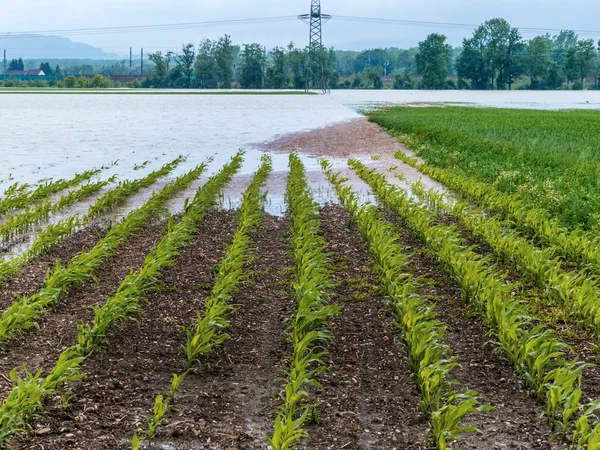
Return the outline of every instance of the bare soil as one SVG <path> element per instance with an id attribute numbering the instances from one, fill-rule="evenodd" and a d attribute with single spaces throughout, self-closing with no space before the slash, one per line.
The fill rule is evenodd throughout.
<path id="1" fill-rule="evenodd" d="M 274 140 L 258 144 L 253 144 L 253 147 L 274 152 L 301 152 L 309 155 L 347 158 L 362 155 L 381 155 L 385 154 L 393 156 L 396 151 L 400 150 L 401 146 L 397 140 L 384 131 L 376 124 L 370 122 L 365 118 L 358 118 L 318 129 L 296 133 L 286 134 Z"/>

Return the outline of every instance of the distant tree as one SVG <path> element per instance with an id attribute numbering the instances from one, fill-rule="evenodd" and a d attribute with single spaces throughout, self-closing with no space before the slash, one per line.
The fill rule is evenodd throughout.
<path id="1" fill-rule="evenodd" d="M 108 79 L 103 76 L 99 74 L 97 74 L 89 81 L 88 86 L 92 88 L 106 88 L 110 86 L 110 83 Z"/>
<path id="2" fill-rule="evenodd" d="M 200 43 L 198 50 L 198 54 L 195 65 L 195 70 L 196 80 L 199 87 L 205 89 L 213 89 L 218 87 L 216 60 L 214 54 L 215 45 L 209 38 Z"/>
<path id="3" fill-rule="evenodd" d="M 264 70 L 266 63 L 265 53 L 263 47 L 259 44 L 245 44 L 241 53 L 240 69 L 240 73 L 239 77 L 240 85 L 243 89 L 262 89 L 264 82 Z"/>
<path id="4" fill-rule="evenodd" d="M 548 37 L 542 36 L 538 36 L 529 41 L 525 48 L 523 58 L 525 73 L 530 77 L 530 87 L 534 89 L 539 87 L 539 82 L 541 78 L 546 78 L 550 69 L 551 59 L 552 42 Z"/>
<path id="5" fill-rule="evenodd" d="M 548 89 L 557 89 L 561 87 L 564 82 L 565 76 L 562 69 L 556 61 L 551 61 L 548 70 L 547 74 L 544 81 L 545 84 Z"/>
<path id="6" fill-rule="evenodd" d="M 48 62 L 41 63 L 40 70 L 42 70 L 46 76 L 52 76 L 54 75 L 54 71 Z"/>
<path id="7" fill-rule="evenodd" d="M 76 84 L 76 78 L 72 75 L 68 75 L 64 80 L 64 86 L 67 88 L 74 88 Z"/>
<path id="8" fill-rule="evenodd" d="M 484 39 L 484 34 L 482 30 L 478 28 L 475 32 L 472 38 L 463 40 L 462 51 L 457 59 L 455 64 L 460 85 L 461 80 L 469 80 L 471 89 L 488 89 L 491 76 L 491 71 L 486 62 L 484 55 L 486 47 Z"/>
<path id="9" fill-rule="evenodd" d="M 57 77 L 62 77 L 63 75 L 63 74 L 62 70 L 58 64 L 57 64 L 54 69 L 54 75 Z"/>
<path id="10" fill-rule="evenodd" d="M 552 37 L 552 58 L 558 65 L 562 67 L 566 62 L 567 52 L 569 48 L 574 47 L 577 43 L 578 39 L 578 35 L 574 31 L 570 30 L 562 30 L 559 34 Z"/>
<path id="11" fill-rule="evenodd" d="M 368 89 L 383 89 L 383 82 L 382 78 L 383 74 L 383 69 L 380 67 L 373 67 L 365 69 L 360 75 L 361 81 L 361 87 Z"/>
<path id="12" fill-rule="evenodd" d="M 571 46 L 567 51 L 565 55 L 564 65 L 563 70 L 567 80 L 567 84 L 576 80 L 578 76 L 577 50 L 575 46 Z"/>
<path id="13" fill-rule="evenodd" d="M 565 64 L 565 71 L 568 71 L 571 77 L 576 76 L 581 83 L 581 89 L 583 89 L 585 79 L 590 73 L 593 67 L 594 60 L 597 54 L 593 39 L 579 40 L 576 45 L 568 50 L 567 55 L 567 60 Z"/>
<path id="14" fill-rule="evenodd" d="M 413 81 L 406 69 L 401 69 L 395 72 L 394 77 L 393 89 L 413 89 Z"/>
<path id="15" fill-rule="evenodd" d="M 295 48 L 293 43 L 290 43 L 287 48 L 288 52 L 288 57 L 290 68 L 292 75 L 292 84 L 295 89 L 305 89 L 307 81 L 306 77 L 307 69 L 306 67 L 307 63 L 307 50 Z"/>
<path id="16" fill-rule="evenodd" d="M 266 81 L 267 87 L 277 89 L 287 88 L 289 84 L 289 78 L 285 72 L 287 57 L 285 49 L 276 46 L 271 52 L 271 61 L 267 68 Z"/>
<path id="17" fill-rule="evenodd" d="M 151 85 L 154 87 L 165 87 L 168 73 L 168 64 L 166 59 L 162 52 L 158 51 L 149 55 L 149 59 L 154 65 L 151 80 Z"/>
<path id="18" fill-rule="evenodd" d="M 24 63 L 23 61 L 20 57 L 17 61 L 17 59 L 12 59 L 9 64 L 8 69 L 8 70 L 12 70 L 23 71 L 24 69 Z"/>
<path id="19" fill-rule="evenodd" d="M 441 89 L 446 87 L 446 80 L 448 76 L 448 71 L 447 66 L 451 56 L 452 49 L 446 42 L 446 36 L 434 33 L 429 35 L 425 40 L 419 43 L 418 48 L 418 52 L 415 57 L 418 72 L 423 76 L 423 87 L 427 89 Z"/>
<path id="20" fill-rule="evenodd" d="M 182 45 L 182 52 L 175 57 L 177 66 L 180 70 L 185 80 L 186 87 L 191 87 L 192 80 L 192 76 L 194 72 L 194 64 L 196 60 L 195 47 L 192 43 Z"/>
<path id="21" fill-rule="evenodd" d="M 233 72 L 234 54 L 234 50 L 231 39 L 229 35 L 225 35 L 218 40 L 214 45 L 213 49 L 214 55 L 216 76 L 218 87 L 225 89 L 229 89 L 232 88 L 234 75 Z"/>

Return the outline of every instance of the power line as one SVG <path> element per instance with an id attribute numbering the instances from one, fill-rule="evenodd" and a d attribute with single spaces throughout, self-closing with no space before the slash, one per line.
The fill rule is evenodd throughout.
<path id="1" fill-rule="evenodd" d="M 44 30 L 10 32 L 0 33 L 0 39 L 24 39 L 38 37 L 33 35 L 58 36 L 71 36 L 117 34 L 190 29 L 260 24 L 284 22 L 289 22 L 297 20 L 297 16 L 277 16 L 271 17 L 224 20 L 213 21 L 178 23 L 146 25 L 138 25 L 110 27 Z M 366 23 L 439 29 L 474 30 L 480 25 L 460 23 L 420 21 L 393 19 L 353 16 L 335 15 L 331 19 L 338 21 Z M 559 33 L 563 29 L 536 27 L 516 27 L 525 34 Z M 600 36 L 600 30 L 572 30 L 583 36 Z"/>
<path id="2" fill-rule="evenodd" d="M 213 21 L 181 23 L 125 26 L 90 28 L 24 31 L 0 33 L 0 39 L 16 39 L 37 37 L 31 35 L 62 36 L 73 36 L 103 34 L 116 34 L 155 31 L 164 31 L 210 27 L 229 26 L 272 23 L 297 20 L 297 16 L 278 16 L 276 17 L 240 19 Z"/>
<path id="3" fill-rule="evenodd" d="M 479 25 L 458 23 L 442 22 L 417 21 L 407 20 L 391 19 L 349 16 L 334 15 L 332 19 L 342 21 L 368 23 L 393 25 L 402 26 L 423 27 L 432 28 L 464 29 L 471 30 L 479 27 Z M 528 27 L 516 27 L 521 31 L 527 33 L 558 33 L 565 29 Z M 595 36 L 600 35 L 600 31 L 588 30 L 573 30 L 578 34 Z"/>

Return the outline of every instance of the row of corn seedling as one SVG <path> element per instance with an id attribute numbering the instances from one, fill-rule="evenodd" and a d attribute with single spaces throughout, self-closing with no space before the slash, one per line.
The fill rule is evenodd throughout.
<path id="1" fill-rule="evenodd" d="M 148 420 L 146 429 L 139 429 L 133 434 L 132 449 L 137 450 L 143 441 L 152 440 L 162 420 L 174 407 L 173 402 L 180 386 L 202 356 L 210 352 L 230 337 L 223 331 L 229 327 L 228 317 L 234 308 L 228 303 L 243 278 L 243 270 L 249 258 L 253 232 L 262 220 L 264 196 L 260 193 L 272 168 L 271 158 L 265 155 L 262 159 L 262 164 L 242 197 L 242 201 L 238 214 L 238 226 L 234 234 L 233 239 L 220 263 L 219 268 L 211 294 L 204 302 L 204 314 L 198 312 L 196 321 L 186 329 L 187 340 L 185 348 L 187 363 L 187 370 L 180 374 L 174 374 L 169 392 L 165 396 L 161 395 L 156 396 L 152 417 Z"/>
<path id="2" fill-rule="evenodd" d="M 0 226 L 0 240 L 8 240 L 17 234 L 28 230 L 34 225 L 47 219 L 52 214 L 54 214 L 63 209 L 98 192 L 103 188 L 114 181 L 116 177 L 111 177 L 110 179 L 93 183 L 89 183 L 78 189 L 70 192 L 60 198 L 57 202 L 52 203 L 49 199 L 31 208 L 27 207 L 25 211 L 19 214 L 11 215 L 5 223 Z"/>
<path id="3" fill-rule="evenodd" d="M 444 200 L 444 195 L 424 188 L 420 182 L 413 185 L 412 190 L 420 198 L 426 200 L 433 208 L 447 212 L 453 216 L 475 236 L 487 243 L 494 253 L 507 263 L 526 275 L 528 279 L 545 292 L 546 296 L 550 298 L 573 317 L 577 317 L 594 328 L 596 334 L 600 336 L 600 298 L 598 294 L 600 289 L 597 280 L 588 276 L 585 272 L 570 272 L 563 269 L 559 258 L 554 256 L 550 250 L 538 248 L 530 242 L 520 237 L 505 223 L 485 215 L 465 202 L 458 201 L 451 205 Z"/>
<path id="4" fill-rule="evenodd" d="M 158 179 L 167 175 L 175 169 L 181 162 L 185 160 L 184 156 L 179 156 L 178 158 L 164 165 L 159 169 L 150 173 L 145 177 L 135 180 L 127 180 L 120 182 L 117 189 L 108 192 L 93 205 L 88 209 L 87 218 L 94 218 L 116 206 L 122 204 L 125 199 L 142 189 L 150 186 L 155 183 Z"/>
<path id="5" fill-rule="evenodd" d="M 28 420 L 34 412 L 42 408 L 44 399 L 56 394 L 66 383 L 82 378 L 81 366 L 89 356 L 105 342 L 108 332 L 129 320 L 133 320 L 139 309 L 139 303 L 150 292 L 160 287 L 159 277 L 163 269 L 173 265 L 180 249 L 192 239 L 197 230 L 197 225 L 217 203 L 218 194 L 240 168 L 242 160 L 241 151 L 216 175 L 209 180 L 197 193 L 191 202 L 186 202 L 185 213 L 178 223 L 172 218 L 169 222 L 167 233 L 147 256 L 141 270 L 128 275 L 122 282 L 114 296 L 108 299 L 103 307 L 96 307 L 93 322 L 78 325 L 77 343 L 62 352 L 55 365 L 46 376 L 42 378 L 42 369 L 32 373 L 23 368 L 16 368 L 9 374 L 14 386 L 0 407 L 0 442 L 6 442 L 15 434 L 29 427 Z M 23 377 L 19 376 L 19 371 L 25 372 Z"/>
<path id="6" fill-rule="evenodd" d="M 510 295 L 512 288 L 495 277 L 486 260 L 469 248 L 465 247 L 455 228 L 436 224 L 436 219 L 432 212 L 408 198 L 405 192 L 389 184 L 383 176 L 367 168 L 359 161 L 351 160 L 350 164 L 364 181 L 371 186 L 383 202 L 404 218 L 421 240 L 436 256 L 441 265 L 460 288 L 463 295 L 477 312 L 481 313 L 488 327 L 515 370 L 520 376 L 524 386 L 540 398 L 546 398 L 546 414 L 552 426 L 566 434 L 572 427 L 575 415 L 584 407 L 580 402 L 582 394 L 580 386 L 582 373 L 586 365 L 577 361 L 568 362 L 562 359 L 569 347 L 555 338 L 551 330 L 542 324 L 535 324 L 524 305 Z"/>
<path id="7" fill-rule="evenodd" d="M 200 176 L 206 170 L 206 163 L 194 169 L 165 186 L 159 193 L 155 193 L 144 205 L 128 214 L 125 220 L 111 228 L 105 236 L 92 248 L 75 256 L 64 267 L 59 263 L 48 273 L 41 290 L 37 293 L 29 297 L 21 297 L 10 306 L 0 317 L 0 343 L 9 339 L 17 332 L 28 329 L 35 325 L 36 318 L 43 314 L 49 305 L 58 303 L 63 296 L 67 294 L 71 287 L 93 278 L 96 271 L 104 261 L 114 256 L 118 248 L 134 234 L 163 207 L 166 202 Z"/>
<path id="8" fill-rule="evenodd" d="M 40 200 L 44 200 L 51 195 L 66 189 L 76 186 L 82 182 L 87 181 L 100 172 L 100 170 L 91 170 L 75 175 L 71 180 L 59 180 L 42 184 L 32 191 L 20 189 L 16 190 L 9 195 L 0 200 L 0 215 L 10 211 L 28 206 Z"/>
<path id="9" fill-rule="evenodd" d="M 552 246 L 552 250 L 558 254 L 584 267 L 592 270 L 595 274 L 600 274 L 600 243 L 597 237 L 578 229 L 571 231 L 562 226 L 559 221 L 550 217 L 547 211 L 524 203 L 509 194 L 501 192 L 489 184 L 472 180 L 443 169 L 426 164 L 419 164 L 417 159 L 408 157 L 404 152 L 397 152 L 396 157 L 453 190 L 475 201 L 489 211 L 511 221 L 516 228 L 527 235 L 537 238 L 541 243 Z"/>
<path id="10" fill-rule="evenodd" d="M 100 214 L 105 213 L 115 206 L 125 201 L 127 197 L 132 195 L 140 189 L 151 185 L 158 178 L 171 172 L 181 160 L 181 156 L 172 162 L 167 164 L 143 178 L 132 182 L 123 182 L 100 197 L 89 209 L 87 213 L 83 218 L 76 215 L 47 226 L 33 241 L 27 251 L 12 259 L 5 261 L 0 261 L 0 284 L 17 275 L 25 264 L 47 251 L 80 228 L 91 223 L 92 219 Z"/>
<path id="11" fill-rule="evenodd" d="M 368 204 L 361 206 L 357 196 L 339 175 L 332 172 L 326 163 L 322 163 L 329 180 L 334 185 L 342 204 L 350 213 L 356 222 L 373 256 L 382 281 L 386 288 L 398 319 L 396 324 L 400 331 L 402 340 L 407 352 L 410 369 L 414 373 L 421 396 L 420 409 L 430 422 L 431 427 L 427 434 L 437 449 L 443 450 L 447 449 L 447 442 L 457 438 L 460 431 L 476 431 L 472 428 L 460 425 L 465 416 L 477 411 L 488 410 L 489 407 L 479 405 L 476 392 L 472 391 L 462 394 L 455 391 L 455 384 L 447 379 L 457 364 L 451 356 L 451 349 L 444 341 L 446 329 L 437 319 L 434 309 L 419 292 L 421 285 L 414 277 L 407 272 L 410 261 L 392 225 L 382 220 L 376 208 Z"/>
<path id="12" fill-rule="evenodd" d="M 291 245 L 294 264 L 294 280 L 292 284 L 296 303 L 296 314 L 290 319 L 292 349 L 285 387 L 281 395 L 282 404 L 276 417 L 272 436 L 265 436 L 272 450 L 284 450 L 289 448 L 299 439 L 308 436 L 302 427 L 308 417 L 310 409 L 306 403 L 309 393 L 307 387 L 312 386 L 319 386 L 316 376 L 326 370 L 324 359 L 327 355 L 326 345 L 331 338 L 329 319 L 340 312 L 340 307 L 326 304 L 332 293 L 332 285 L 327 264 L 327 244 L 320 233 L 319 206 L 312 198 L 306 179 L 304 165 L 296 154 L 290 154 L 290 172 L 286 194 L 286 200 L 291 223 Z"/>

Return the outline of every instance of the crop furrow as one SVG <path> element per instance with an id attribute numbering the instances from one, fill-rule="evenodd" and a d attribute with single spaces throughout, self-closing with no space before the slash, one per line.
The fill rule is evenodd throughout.
<path id="1" fill-rule="evenodd" d="M 243 270 L 248 260 L 252 238 L 252 233 L 261 222 L 264 212 L 264 197 L 261 192 L 272 169 L 271 157 L 263 156 L 262 164 L 244 194 L 238 214 L 238 226 L 224 256 L 219 264 L 219 268 L 211 294 L 204 302 L 204 314 L 197 312 L 197 320 L 186 329 L 187 340 L 185 348 L 188 369 L 180 374 L 174 374 L 169 392 L 164 396 L 160 395 L 156 397 L 152 417 L 148 420 L 146 429 L 139 429 L 135 432 L 132 442 L 132 449 L 137 450 L 143 441 L 151 441 L 164 417 L 177 406 L 173 404 L 177 390 L 202 356 L 208 353 L 228 339 L 229 335 L 223 332 L 229 325 L 228 318 L 234 309 L 228 302 L 237 290 L 240 282 L 243 278 Z"/>
<path id="2" fill-rule="evenodd" d="M 4 213 L 33 204 L 37 201 L 46 199 L 53 194 L 72 187 L 76 186 L 82 182 L 87 181 L 102 171 L 100 170 L 91 170 L 75 175 L 71 180 L 58 180 L 53 182 L 49 182 L 39 186 L 31 192 L 23 189 L 17 189 L 9 195 L 0 200 L 0 215 Z"/>
<path id="3" fill-rule="evenodd" d="M 127 181 L 119 183 L 119 185 L 102 196 L 91 206 L 84 218 L 76 215 L 48 226 L 36 237 L 28 250 L 17 257 L 7 261 L 0 261 L 0 285 L 10 278 L 18 274 L 24 265 L 50 249 L 77 230 L 91 223 L 93 219 L 99 215 L 107 212 L 112 208 L 124 202 L 126 198 L 134 194 L 140 189 L 152 185 L 159 177 L 164 176 L 171 172 L 183 158 L 179 156 L 177 159 L 167 164 L 143 178 L 132 182 Z"/>
<path id="4" fill-rule="evenodd" d="M 557 254 L 600 276 L 600 244 L 598 237 L 579 229 L 569 230 L 560 224 L 558 220 L 551 218 L 546 210 L 539 208 L 533 208 L 510 195 L 499 191 L 491 185 L 473 180 L 427 164 L 419 164 L 417 159 L 409 157 L 402 152 L 397 152 L 396 157 L 415 168 L 424 174 L 466 197 L 471 199 L 492 213 L 511 222 L 516 229 L 526 235 L 537 239 Z"/>
<path id="5" fill-rule="evenodd" d="M 81 366 L 89 356 L 105 342 L 109 331 L 128 320 L 133 320 L 139 309 L 139 303 L 147 294 L 160 286 L 159 277 L 163 269 L 173 265 L 180 249 L 186 245 L 195 235 L 198 224 L 217 203 L 217 196 L 240 168 L 242 160 L 241 151 L 222 170 L 199 189 L 192 201 L 186 204 L 185 213 L 180 221 L 170 219 L 167 233 L 147 256 L 141 269 L 128 275 L 122 282 L 114 296 L 108 299 L 104 306 L 95 308 L 95 314 L 92 323 L 79 324 L 78 329 L 77 343 L 62 352 L 56 364 L 46 376 L 42 377 L 43 368 L 32 374 L 24 368 L 16 368 L 11 371 L 10 376 L 13 383 L 13 388 L 0 407 L 0 442 L 5 442 L 12 436 L 28 427 L 28 420 L 33 413 L 42 408 L 42 400 L 54 394 L 66 383 L 83 378 Z M 184 183 L 175 181 L 163 188 L 172 191 L 175 183 L 180 186 Z M 24 378 L 18 375 L 19 370 L 24 371 Z M 199 173 L 202 169 L 198 168 L 191 172 Z"/>
<path id="6" fill-rule="evenodd" d="M 399 237 L 392 226 L 381 218 L 376 208 L 368 204 L 361 206 L 358 197 L 349 186 L 344 185 L 345 180 L 335 173 L 323 162 L 329 181 L 333 184 L 342 204 L 356 221 L 374 259 L 381 279 L 386 288 L 398 319 L 397 326 L 408 354 L 409 365 L 416 378 L 421 396 L 420 408 L 432 425 L 426 436 L 440 450 L 447 450 L 447 442 L 456 439 L 461 431 L 477 431 L 466 427 L 461 427 L 461 422 L 466 415 L 476 412 L 488 410 L 489 407 L 479 405 L 477 392 L 471 391 L 461 394 L 456 391 L 454 382 L 448 379 L 451 372 L 458 365 L 451 356 L 452 350 L 444 341 L 446 329 L 436 318 L 435 308 L 418 293 L 422 286 L 406 269 L 411 262 L 399 241 Z"/>
<path id="7" fill-rule="evenodd" d="M 575 360 L 570 362 L 561 359 L 569 347 L 554 337 L 552 331 L 543 324 L 536 324 L 533 318 L 529 316 L 526 306 L 510 296 L 511 286 L 504 284 L 494 276 L 486 260 L 469 248 L 465 248 L 456 230 L 452 227 L 437 224 L 432 212 L 408 198 L 405 192 L 389 184 L 382 175 L 368 169 L 359 161 L 351 160 L 350 165 L 374 190 L 382 201 L 406 221 L 426 247 L 434 253 L 442 266 L 460 288 L 465 298 L 477 312 L 481 313 L 488 327 L 515 370 L 521 378 L 524 386 L 539 397 L 546 399 L 546 415 L 552 426 L 559 429 L 565 434 L 571 430 L 577 413 L 584 407 L 581 403 L 581 377 L 586 364 Z"/>
<path id="8" fill-rule="evenodd" d="M 165 186 L 159 193 L 155 194 L 141 207 L 131 212 L 124 221 L 114 226 L 98 244 L 88 251 L 80 254 L 71 259 L 64 268 L 59 262 L 53 270 L 48 273 L 41 291 L 30 297 L 23 297 L 13 303 L 0 317 L 0 343 L 8 340 L 17 332 L 29 329 L 35 325 L 35 319 L 43 313 L 49 305 L 58 303 L 71 287 L 92 278 L 102 263 L 114 255 L 120 245 L 124 243 L 161 209 L 166 202 L 200 176 L 206 170 L 206 165 L 202 164 L 191 171 Z"/>
<path id="9" fill-rule="evenodd" d="M 308 417 L 310 409 L 306 402 L 310 394 L 307 389 L 311 386 L 319 386 L 316 376 L 326 370 L 324 359 L 328 354 L 326 346 L 331 337 L 329 326 L 329 319 L 340 312 L 341 307 L 326 304 L 332 293 L 332 284 L 327 266 L 327 244 L 320 233 L 319 206 L 312 198 L 306 179 L 304 165 L 296 154 L 290 154 L 290 174 L 287 187 L 286 197 L 291 223 L 291 244 L 294 263 L 294 280 L 292 284 L 298 312 L 290 320 L 293 349 L 285 387 L 281 395 L 283 402 L 275 419 L 273 434 L 265 437 L 273 450 L 284 450 L 290 448 L 296 440 L 309 436 L 302 428 Z"/>

